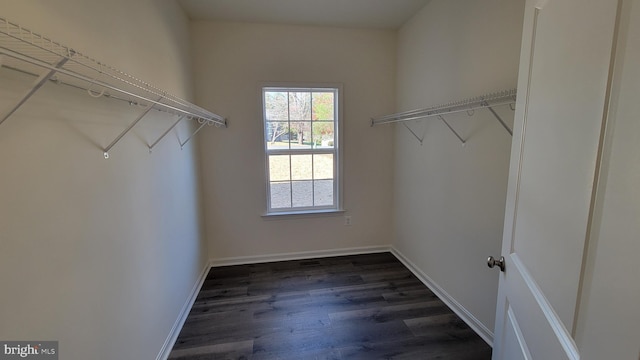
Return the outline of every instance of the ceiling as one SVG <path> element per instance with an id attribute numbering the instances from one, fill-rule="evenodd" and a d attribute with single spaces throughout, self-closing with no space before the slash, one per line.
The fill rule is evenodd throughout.
<path id="1" fill-rule="evenodd" d="M 397 29 L 431 0 L 178 0 L 190 19 L 203 20 L 249 22 L 291 24 L 321 26 L 367 28 L 386 29 Z"/>

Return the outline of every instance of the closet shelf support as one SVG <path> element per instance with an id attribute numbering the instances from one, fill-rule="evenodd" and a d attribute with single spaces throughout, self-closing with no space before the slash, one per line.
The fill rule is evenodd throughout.
<path id="1" fill-rule="evenodd" d="M 153 109 L 153 104 L 148 104 L 146 108 L 131 124 L 112 141 L 104 150 L 104 158 L 109 160 L 109 152 L 131 129 L 146 115 Z M 159 101 L 163 98 L 160 98 L 156 101 Z"/>
<path id="2" fill-rule="evenodd" d="M 485 102 L 485 106 L 486 105 L 488 109 L 493 115 L 500 123 L 509 134 L 511 136 L 513 136 L 513 132 L 504 121 L 497 113 L 493 108 L 492 106 Z"/>
<path id="3" fill-rule="evenodd" d="M 466 142 L 451 125 L 445 120 L 443 116 L 439 115 L 437 115 L 437 116 L 453 133 L 460 141 L 462 144 L 462 146 L 465 146 Z"/>
<path id="4" fill-rule="evenodd" d="M 79 80 L 105 88 L 144 102 L 148 102 L 154 105 L 157 105 L 159 109 L 163 109 L 170 112 L 187 115 L 189 117 L 195 119 L 201 119 L 211 123 L 227 127 L 227 123 L 226 119 L 219 115 L 211 113 L 206 115 L 167 104 L 152 99 L 146 96 L 139 95 L 127 90 L 122 89 L 107 83 L 61 67 L 57 68 L 53 65 L 41 60 L 37 59 L 0 47 L 0 53 L 18 60 L 63 74 Z M 194 111 L 200 111 L 198 108 Z"/>
<path id="5" fill-rule="evenodd" d="M 516 89 L 482 95 L 477 97 L 445 104 L 433 106 L 427 108 L 407 111 L 382 116 L 372 119 L 371 126 L 407 121 L 456 113 L 473 111 L 477 109 L 507 105 L 515 103 L 516 93 Z"/>
<path id="6" fill-rule="evenodd" d="M 202 121 L 199 127 L 187 138 L 184 142 L 180 144 L 181 149 L 198 133 L 207 123 L 206 121 Z"/>
<path id="7" fill-rule="evenodd" d="M 469 117 L 473 115 L 477 109 L 487 108 L 512 137 L 513 132 L 505 122 L 493 108 L 500 106 L 509 105 L 513 111 L 513 106 L 516 102 L 516 97 L 517 93 L 516 89 L 512 89 L 488 94 L 458 101 L 433 106 L 421 109 L 412 110 L 390 114 L 371 119 L 371 126 L 386 124 L 397 123 L 436 117 L 442 121 L 454 134 L 459 139 L 464 147 L 467 141 L 445 120 L 444 115 L 466 112 Z M 405 126 L 422 144 L 424 137 L 422 139 L 415 134 L 406 124 Z"/>
<path id="8" fill-rule="evenodd" d="M 33 85 L 12 108 L 3 115 L 0 119 L 0 125 L 7 119 L 16 111 L 30 98 L 54 75 L 55 75 L 58 69 L 62 68 L 69 59 L 68 57 L 63 57 L 46 72 L 39 76 L 36 80 Z"/>
<path id="9" fill-rule="evenodd" d="M 0 67 L 31 76 L 35 79 L 29 90 L 13 103 L 9 104 L 11 108 L 0 110 L 0 125 L 4 122 L 22 106 L 45 84 L 50 81 L 58 85 L 63 85 L 80 90 L 84 90 L 94 98 L 102 97 L 126 102 L 141 108 L 132 117 L 143 111 L 138 117 L 103 150 L 104 158 L 109 158 L 109 151 L 152 109 L 168 113 L 172 116 L 181 116 L 175 123 L 148 147 L 150 152 L 182 120 L 194 120 L 202 124 L 227 127 L 227 121 L 224 117 L 209 111 L 125 72 L 112 67 L 82 53 L 6 19 L 0 16 Z"/>
<path id="10" fill-rule="evenodd" d="M 149 152 L 152 152 L 153 148 L 173 129 L 183 120 L 184 116 L 179 116 L 178 120 L 171 125 L 158 139 L 149 146 Z"/>
<path id="11" fill-rule="evenodd" d="M 421 138 L 405 123 L 403 123 L 404 127 L 420 142 L 420 145 L 423 145 L 424 136 L 424 134 L 422 138 Z"/>

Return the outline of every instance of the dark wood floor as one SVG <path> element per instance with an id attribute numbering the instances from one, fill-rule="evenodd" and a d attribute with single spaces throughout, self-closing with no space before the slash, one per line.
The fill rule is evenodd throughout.
<path id="1" fill-rule="evenodd" d="M 172 351 L 170 359 L 194 360 L 207 359 L 367 359 L 457 359 L 462 360 L 491 359 L 491 348 L 461 320 L 390 253 L 382 253 L 212 268 L 209 273 Z"/>

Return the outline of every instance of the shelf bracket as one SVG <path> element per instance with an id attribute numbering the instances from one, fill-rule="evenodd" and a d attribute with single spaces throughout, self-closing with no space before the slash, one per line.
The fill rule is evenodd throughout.
<path id="1" fill-rule="evenodd" d="M 149 152 L 151 153 L 153 149 L 163 138 L 183 120 L 184 116 L 179 116 L 178 120 L 174 123 L 153 143 L 149 146 Z"/>
<path id="2" fill-rule="evenodd" d="M 207 125 L 208 121 L 204 120 L 203 120 L 200 126 L 187 138 L 184 142 L 180 144 L 181 148 L 181 149 L 206 125 Z"/>
<path id="3" fill-rule="evenodd" d="M 421 139 L 407 124 L 403 122 L 404 127 L 407 128 L 414 137 L 419 141 L 421 146 L 423 145 L 424 135 L 424 133 Z"/>
<path id="4" fill-rule="evenodd" d="M 509 134 L 509 135 L 513 136 L 513 132 L 507 125 L 504 121 L 497 113 L 493 108 L 494 107 L 490 106 L 486 101 L 482 104 L 488 108 L 488 109 L 493 115 L 500 123 L 505 129 Z"/>
<path id="5" fill-rule="evenodd" d="M 148 114 L 153 107 L 153 103 L 151 103 L 146 106 L 146 108 L 131 124 L 106 147 L 103 154 L 105 159 L 109 159 L 109 151 L 137 124 L 144 116 Z M 163 98 L 161 97 L 156 101 L 159 101 Z"/>
<path id="6" fill-rule="evenodd" d="M 436 116 L 449 128 L 460 141 L 462 144 L 462 146 L 465 146 L 466 142 L 455 130 L 444 118 L 443 116 L 439 115 Z"/>
<path id="7" fill-rule="evenodd" d="M 62 68 L 69 59 L 68 57 L 63 57 L 48 71 L 39 76 L 36 80 L 33 85 L 11 109 L 0 117 L 0 125 L 7 119 L 16 111 L 32 96 L 56 73 L 58 69 Z"/>

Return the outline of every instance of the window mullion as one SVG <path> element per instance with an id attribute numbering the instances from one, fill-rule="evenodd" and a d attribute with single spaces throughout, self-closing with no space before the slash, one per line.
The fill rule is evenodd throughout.
<path id="1" fill-rule="evenodd" d="M 312 187 L 311 191 L 312 199 L 312 206 L 315 206 L 316 202 L 315 201 L 315 174 L 314 170 L 315 160 L 315 156 L 311 153 L 311 181 Z M 313 92 L 310 92 L 310 128 L 311 146 L 312 150 L 315 145 L 315 140 L 313 134 L 314 133 L 313 128 Z"/>
<path id="2" fill-rule="evenodd" d="M 291 160 L 292 154 L 290 153 L 291 149 L 291 117 L 290 112 L 291 114 L 290 103 L 290 93 L 291 92 L 287 91 L 287 105 L 288 135 L 287 137 L 288 141 L 289 157 L 288 155 L 289 161 L 289 172 L 290 194 L 290 205 L 293 209 L 293 180 L 292 158 Z"/>
<path id="3" fill-rule="evenodd" d="M 337 89 L 334 93 L 334 113 L 333 117 L 334 137 L 334 185 L 333 201 L 335 206 L 339 206 L 342 202 L 341 198 L 342 194 L 340 186 L 342 174 L 338 172 L 342 169 L 342 165 L 340 161 L 342 149 L 338 148 L 342 146 L 342 133 L 340 132 L 339 121 L 343 121 L 339 116 L 341 103 L 339 103 L 339 95 Z"/>
<path id="4" fill-rule="evenodd" d="M 312 189 L 311 193 L 312 197 L 312 206 L 315 206 L 315 173 L 314 169 L 315 163 L 315 158 L 314 154 L 311 154 L 311 179 Z"/>
<path id="5" fill-rule="evenodd" d="M 327 147 L 327 148 L 308 149 L 310 148 L 302 149 L 295 149 L 291 150 L 281 149 L 267 149 L 267 153 L 271 155 L 276 155 L 297 154 L 301 155 L 310 154 L 331 154 L 335 152 L 335 148 L 331 148 Z"/>
<path id="6" fill-rule="evenodd" d="M 315 140 L 313 136 L 313 92 L 310 92 L 310 129 L 311 145 L 312 149 L 314 145 L 315 144 Z"/>

